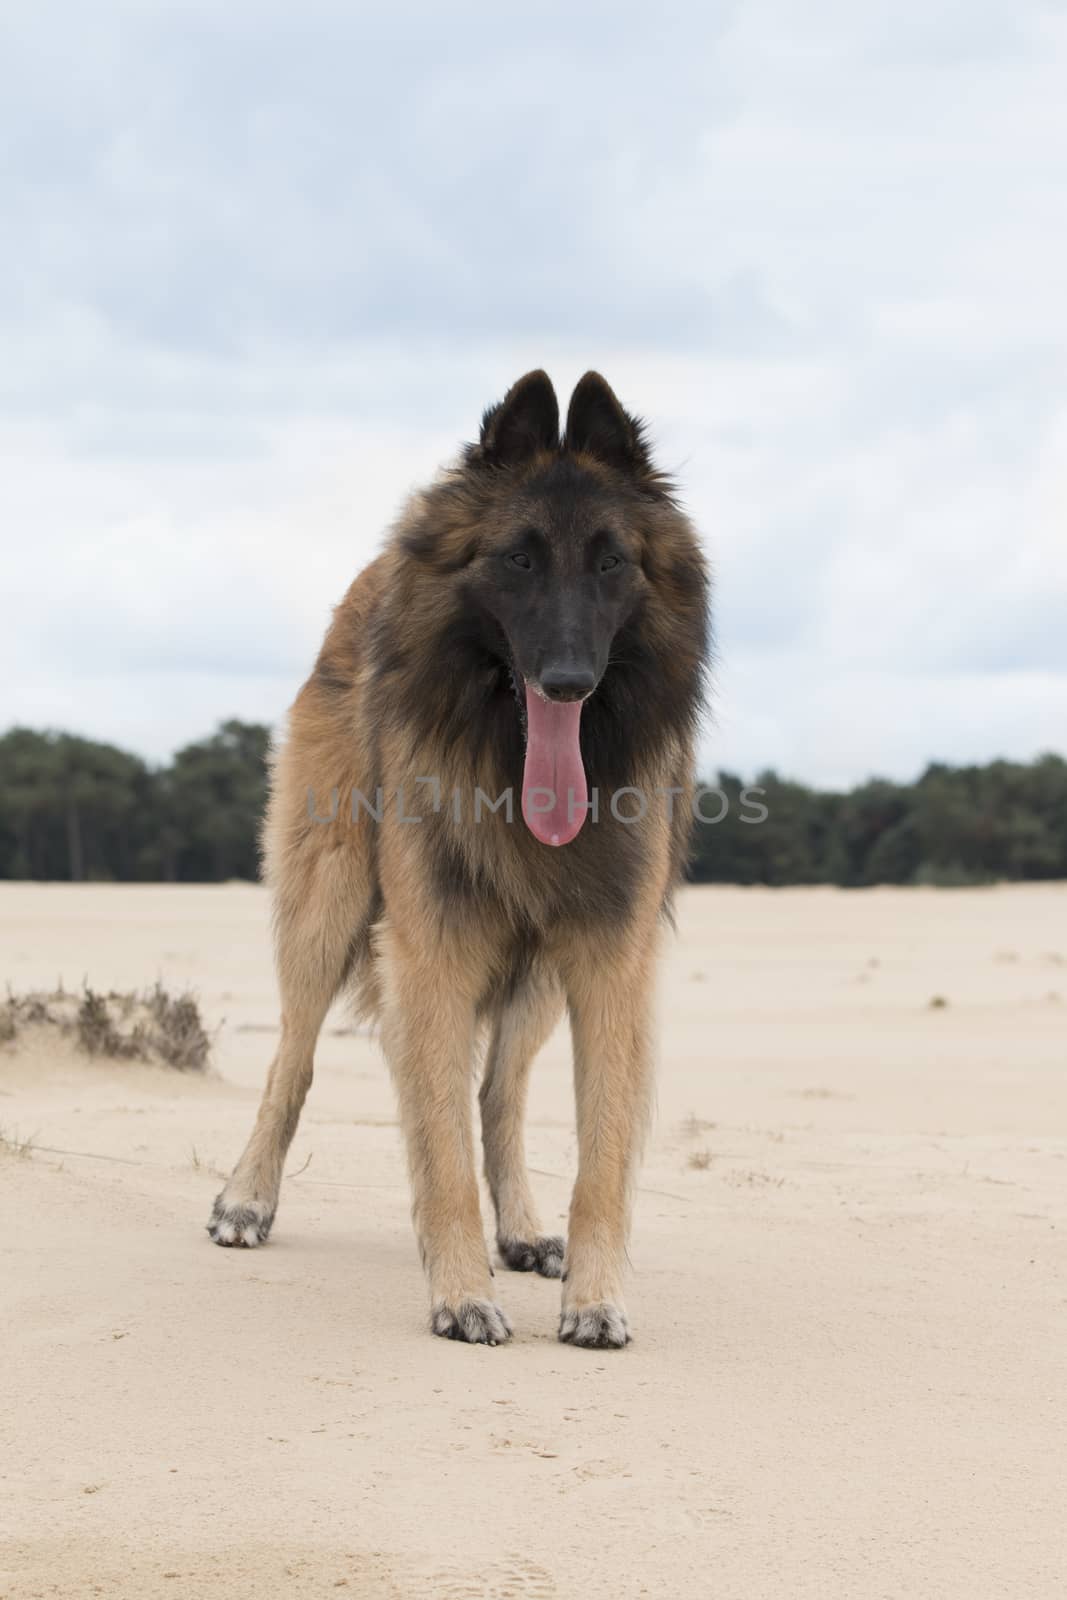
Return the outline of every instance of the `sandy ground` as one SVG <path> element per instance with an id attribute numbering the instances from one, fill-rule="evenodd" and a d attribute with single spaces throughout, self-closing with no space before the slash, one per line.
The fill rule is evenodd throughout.
<path id="1" fill-rule="evenodd" d="M 664 965 L 659 1113 L 638 1195 L 629 1304 L 637 1340 L 625 1353 L 582 1352 L 556 1343 L 558 1284 L 500 1273 L 516 1338 L 499 1350 L 452 1345 L 429 1337 L 391 1088 L 376 1046 L 331 1017 L 271 1244 L 256 1253 L 213 1249 L 202 1230 L 213 1195 L 246 1136 L 277 1027 L 264 894 L 255 888 L 0 886 L 0 977 L 16 986 L 193 984 L 218 1035 L 214 1073 L 201 1079 L 131 1064 L 94 1065 L 57 1052 L 0 1053 L 0 1121 L 9 1140 L 33 1135 L 33 1153 L 0 1155 L 2 1596 L 322 1596 L 543 1597 L 579 1594 L 752 1600 L 1037 1597 L 1067 1593 L 1064 1503 L 1067 1453 L 1067 885 L 956 892 L 690 890 Z M 546 1221 L 563 1221 L 575 1157 L 566 1039 L 555 1037 L 535 1069 L 528 1146 Z"/>

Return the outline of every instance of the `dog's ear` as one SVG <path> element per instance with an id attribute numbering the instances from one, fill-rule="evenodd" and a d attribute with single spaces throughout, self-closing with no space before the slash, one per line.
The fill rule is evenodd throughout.
<path id="1" fill-rule="evenodd" d="M 633 475 L 643 477 L 654 473 L 641 422 L 625 411 L 605 379 L 596 371 L 588 371 L 580 380 L 572 395 L 567 416 L 564 445 L 567 450 L 587 454 L 608 465 Z"/>
<path id="2" fill-rule="evenodd" d="M 498 467 L 518 466 L 542 451 L 555 451 L 559 445 L 559 406 L 551 381 L 543 370 L 535 370 L 525 375 L 512 386 L 503 400 L 485 412 L 482 422 L 479 443 L 468 450 L 467 462 Z"/>

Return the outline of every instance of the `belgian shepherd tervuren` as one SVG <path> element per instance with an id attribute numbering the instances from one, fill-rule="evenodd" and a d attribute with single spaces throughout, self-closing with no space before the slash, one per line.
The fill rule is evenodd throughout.
<path id="1" fill-rule="evenodd" d="M 496 1296 L 480 1211 L 472 1121 L 472 1082 L 481 1030 L 489 1035 L 480 1092 L 485 1171 L 496 1214 L 496 1244 L 507 1267 L 564 1279 L 559 1338 L 586 1347 L 623 1347 L 630 1335 L 622 1295 L 631 1190 L 651 1093 L 651 993 L 658 930 L 687 849 L 694 740 L 707 644 L 707 576 L 695 534 L 649 454 L 644 431 L 597 373 L 586 373 L 573 393 L 561 440 L 556 393 L 539 370 L 524 377 L 484 416 L 478 443 L 406 507 L 381 555 L 354 582 L 336 612 L 312 674 L 298 695 L 275 764 L 265 831 L 266 874 L 274 892 L 277 961 L 283 1008 L 281 1038 L 250 1143 L 216 1202 L 208 1231 L 219 1245 L 256 1246 L 269 1237 L 285 1159 L 311 1079 L 315 1043 L 330 1001 L 347 986 L 363 1014 L 380 1019 L 382 1041 L 396 1085 L 410 1162 L 415 1225 L 429 1282 L 433 1333 L 470 1342 L 502 1343 L 512 1330 Z M 566 1240 L 543 1234 L 524 1167 L 523 1119 L 530 1062 L 566 1007 L 573 1037 L 579 1163 Z"/>

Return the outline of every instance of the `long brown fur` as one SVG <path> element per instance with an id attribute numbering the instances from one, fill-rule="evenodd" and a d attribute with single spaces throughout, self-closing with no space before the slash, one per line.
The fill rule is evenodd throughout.
<path id="1" fill-rule="evenodd" d="M 336 611 L 312 674 L 298 695 L 274 763 L 264 838 L 265 876 L 272 889 L 283 1029 L 253 1133 L 214 1210 L 209 1230 L 217 1243 L 250 1246 L 266 1241 L 277 1205 L 283 1162 L 311 1081 L 315 1044 L 329 1005 L 343 988 L 376 1020 L 395 1082 L 410 1162 L 415 1227 L 429 1280 L 433 1332 L 474 1342 L 501 1343 L 512 1330 L 496 1299 L 480 1211 L 472 1112 L 472 1076 L 486 1040 L 480 1097 L 485 1170 L 504 1264 L 564 1279 L 560 1338 L 599 1347 L 625 1344 L 630 1333 L 621 1295 L 632 1185 L 648 1116 L 652 1071 L 651 1007 L 658 931 L 686 850 L 694 736 L 706 646 L 706 579 L 696 540 L 667 483 L 651 465 L 640 429 L 593 374 L 576 393 L 563 442 L 555 438 L 549 380 L 533 373 L 486 417 L 479 445 L 406 507 L 382 555 L 357 578 Z M 608 515 L 631 566 L 626 614 L 600 685 L 583 710 L 582 748 L 590 783 L 601 788 L 599 816 L 562 850 L 539 843 L 518 815 L 524 728 L 506 647 L 477 597 L 478 572 L 515 523 L 516 509 L 583 529 Z M 566 1242 L 543 1233 L 525 1169 L 522 1124 L 530 1062 L 566 1007 L 573 1033 L 579 1162 Z M 649 797 L 646 817 L 630 825 L 611 815 L 608 796 L 625 785 Z M 473 822 L 476 790 L 493 800 L 513 788 L 513 818 L 487 809 Z"/>

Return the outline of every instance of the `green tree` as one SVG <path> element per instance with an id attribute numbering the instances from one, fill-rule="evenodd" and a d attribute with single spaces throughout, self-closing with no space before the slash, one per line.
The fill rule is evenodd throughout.
<path id="1" fill-rule="evenodd" d="M 170 768 L 161 775 L 159 858 L 165 876 L 182 881 L 222 881 L 232 878 L 256 879 L 258 875 L 258 831 L 266 796 L 266 760 L 269 748 L 269 729 L 230 719 L 211 738 L 185 747 L 176 754 Z"/>
<path id="2" fill-rule="evenodd" d="M 149 824 L 153 798 L 151 779 L 144 762 L 114 747 L 62 733 L 42 733 L 16 728 L 0 739 L 0 848 L 4 853 L 1 870 L 8 877 L 87 879 L 127 878 L 134 876 L 139 834 Z"/>

